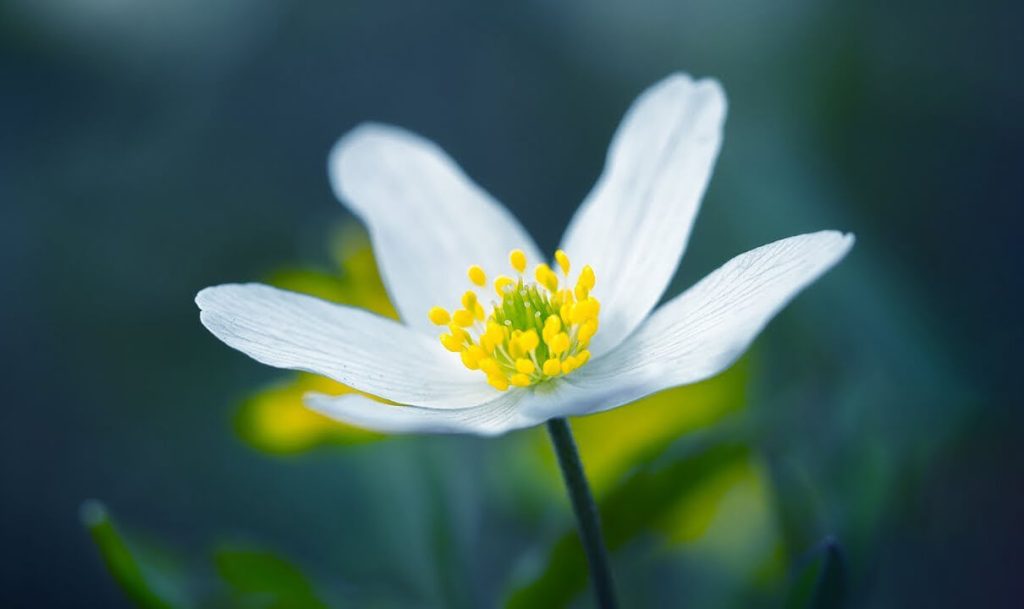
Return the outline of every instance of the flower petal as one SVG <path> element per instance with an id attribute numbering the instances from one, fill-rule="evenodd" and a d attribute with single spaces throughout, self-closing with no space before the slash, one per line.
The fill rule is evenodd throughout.
<path id="1" fill-rule="evenodd" d="M 568 376 L 562 386 L 547 396 L 539 396 L 524 405 L 525 415 L 541 419 L 602 411 L 622 405 L 666 388 L 697 382 L 723 371 L 742 354 L 771 318 L 804 288 L 841 260 L 853 245 L 854 236 L 829 230 L 781 240 L 758 248 L 736 257 L 660 308 L 633 334 L 611 352 Z"/>
<path id="2" fill-rule="evenodd" d="M 628 110 L 611 143 L 603 173 L 567 228 L 562 247 L 577 266 L 591 264 L 597 276 L 597 287 L 592 291 L 602 304 L 601 330 L 594 338 L 591 349 L 595 356 L 608 351 L 632 332 L 657 303 L 674 274 L 682 254 L 720 146 L 727 101 L 719 84 L 713 80 L 692 81 L 687 75 L 674 74 L 645 91 Z"/>
<path id="3" fill-rule="evenodd" d="M 426 317 L 431 306 L 456 307 L 460 297 L 471 285 L 466 274 L 471 265 L 479 265 L 492 274 L 507 272 L 509 251 L 520 248 L 534 261 L 541 261 L 536 245 L 512 214 L 468 178 L 438 146 L 419 136 L 395 127 L 365 123 L 340 139 L 330 154 L 329 171 L 334 192 L 369 228 L 378 262 L 391 297 L 405 323 L 434 335 L 438 334 Z"/>
<path id="4" fill-rule="evenodd" d="M 400 406 L 386 405 L 356 394 L 337 396 L 313 393 L 305 395 L 306 405 L 313 410 L 340 421 L 363 428 L 386 433 L 466 433 L 487 436 L 498 435 L 514 429 L 535 425 L 541 422 L 525 417 L 518 407 L 527 392 L 514 390 L 499 395 L 496 399 L 476 407 L 460 409 L 436 409 L 411 406 Z"/>
<path id="5" fill-rule="evenodd" d="M 379 317 L 362 310 L 330 303 L 308 296 L 257 284 L 228 284 L 204 289 L 196 297 L 203 324 L 216 336 L 230 346 L 267 365 L 322 374 L 356 389 L 396 402 L 443 408 L 458 408 L 478 405 L 494 398 L 494 391 L 479 375 L 466 369 L 436 341 L 396 322 Z"/>

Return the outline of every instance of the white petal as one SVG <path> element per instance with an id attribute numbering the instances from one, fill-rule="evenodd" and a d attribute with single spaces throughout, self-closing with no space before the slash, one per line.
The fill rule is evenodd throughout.
<path id="1" fill-rule="evenodd" d="M 197 295 L 202 323 L 215 335 L 230 346 L 267 365 L 310 372 L 327 376 L 359 390 L 396 402 L 441 408 L 457 408 L 477 405 L 493 399 L 495 392 L 479 375 L 462 367 L 457 357 L 443 349 L 439 342 L 395 322 L 358 309 L 333 304 L 308 296 L 257 284 L 235 285 L 206 288 Z"/>
<path id="2" fill-rule="evenodd" d="M 678 73 L 645 90 L 627 112 L 610 145 L 604 172 L 568 227 L 562 245 L 577 269 L 589 263 L 598 277 L 594 294 L 601 302 L 601 330 L 594 338 L 591 349 L 596 356 L 615 346 L 637 327 L 659 300 L 677 268 L 719 150 L 726 109 L 725 95 L 715 80 L 694 81 Z"/>
<path id="3" fill-rule="evenodd" d="M 489 436 L 501 434 L 511 430 L 538 424 L 540 421 L 523 416 L 518 406 L 526 393 L 519 390 L 511 390 L 485 404 L 465 409 L 435 409 L 412 406 L 396 406 L 383 404 L 356 394 L 334 396 L 312 393 L 305 396 L 306 406 L 327 416 L 346 423 L 385 433 L 465 433 Z"/>
<path id="4" fill-rule="evenodd" d="M 854 236 L 833 231 L 822 231 L 781 240 L 750 251 L 734 258 L 679 296 L 662 306 L 633 334 L 610 353 L 590 363 L 566 378 L 562 388 L 523 405 L 527 416 L 545 418 L 602 411 L 622 405 L 666 388 L 697 382 L 723 371 L 741 355 L 772 317 L 803 289 L 841 260 L 853 245 Z"/>
<path id="5" fill-rule="evenodd" d="M 393 302 L 407 325 L 437 335 L 426 315 L 431 306 L 456 307 L 463 292 L 472 287 L 465 273 L 471 265 L 480 264 L 490 276 L 509 273 L 508 253 L 518 247 L 534 262 L 541 261 L 535 244 L 511 213 L 470 180 L 438 146 L 419 136 L 395 127 L 367 123 L 355 129 L 340 139 L 330 154 L 329 173 L 335 193 L 369 226 L 377 260 Z"/>

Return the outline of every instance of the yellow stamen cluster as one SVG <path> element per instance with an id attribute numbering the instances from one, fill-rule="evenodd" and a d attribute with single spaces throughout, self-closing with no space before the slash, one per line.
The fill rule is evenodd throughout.
<path id="1" fill-rule="evenodd" d="M 574 288 L 568 287 L 569 259 L 562 249 L 555 252 L 555 262 L 562 276 L 545 263 L 535 265 L 532 282 L 526 275 L 527 258 L 523 250 L 510 251 L 509 262 L 516 275 L 496 277 L 492 284 L 500 301 L 491 301 L 488 315 L 473 288 L 463 294 L 460 308 L 451 312 L 441 307 L 432 307 L 428 313 L 430 321 L 439 326 L 447 326 L 448 332 L 439 337 L 446 349 L 459 354 L 464 365 L 471 370 L 482 370 L 492 386 L 503 392 L 511 386 L 527 387 L 569 373 L 587 363 L 591 354 L 586 348 L 598 329 L 599 303 L 591 294 L 596 278 L 590 265 L 583 267 Z M 470 281 L 476 287 L 486 287 L 487 278 L 483 268 L 473 265 L 466 272 Z"/>

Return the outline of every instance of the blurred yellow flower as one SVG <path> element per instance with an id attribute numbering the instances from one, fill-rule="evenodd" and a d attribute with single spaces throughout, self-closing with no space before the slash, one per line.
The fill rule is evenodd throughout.
<path id="1" fill-rule="evenodd" d="M 354 444 L 382 439 L 382 434 L 340 423 L 305 407 L 302 398 L 304 394 L 314 391 L 331 395 L 340 395 L 354 391 L 342 384 L 322 376 L 306 373 L 298 373 L 291 379 L 259 391 L 245 401 L 240 409 L 237 422 L 240 435 L 253 446 L 270 453 L 287 454 L 303 452 L 320 445 L 331 444 Z"/>
<path id="2" fill-rule="evenodd" d="M 237 418 L 237 428 L 243 439 L 257 449 L 274 454 L 290 454 L 304 452 L 322 445 L 341 444 L 358 444 L 383 439 L 384 435 L 336 421 L 306 408 L 301 396 L 312 391 L 329 395 L 359 393 L 343 384 L 319 375 L 297 372 L 284 380 L 256 392 L 243 402 Z M 330 250 L 336 270 L 329 272 L 306 269 L 285 269 L 272 274 L 267 281 L 277 287 L 315 296 L 329 301 L 363 308 L 383 316 L 397 319 L 397 314 L 391 304 L 378 271 L 368 237 L 361 227 L 351 224 L 336 231 L 332 237 Z"/>

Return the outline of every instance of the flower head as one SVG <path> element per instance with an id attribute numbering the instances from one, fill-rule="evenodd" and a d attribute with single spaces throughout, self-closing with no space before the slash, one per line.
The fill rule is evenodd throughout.
<path id="1" fill-rule="evenodd" d="M 586 364 L 590 356 L 588 345 L 598 329 L 599 301 L 590 294 L 597 280 L 591 267 L 584 268 L 574 287 L 560 283 L 559 275 L 545 263 L 536 264 L 533 281 L 523 275 L 527 270 L 527 258 L 522 250 L 516 249 L 509 253 L 509 263 L 517 277 L 498 276 L 493 284 L 497 298 L 484 307 L 476 290 L 470 289 L 463 294 L 459 308 L 451 312 L 439 306 L 432 307 L 427 315 L 434 324 L 447 327 L 448 331 L 440 336 L 440 342 L 448 350 L 459 354 L 466 369 L 483 371 L 489 384 L 500 391 L 506 391 L 510 386 L 527 387 L 568 374 Z M 479 266 L 473 264 L 467 272 L 469 281 L 480 289 L 487 285 L 486 272 Z M 559 249 L 555 256 L 564 281 L 571 264 L 566 253 Z"/>
<path id="2" fill-rule="evenodd" d="M 783 239 L 736 257 L 679 296 L 654 310 L 681 257 L 719 148 L 726 104 L 718 83 L 675 74 L 645 91 L 628 111 L 611 144 L 604 172 L 572 221 L 554 258 L 547 261 L 511 214 L 466 177 L 436 145 L 399 128 L 367 123 L 341 138 L 329 157 L 330 178 L 338 197 L 367 224 L 388 290 L 404 324 L 359 310 L 260 285 L 222 285 L 201 291 L 197 297 L 204 325 L 224 342 L 271 366 L 315 372 L 398 405 L 386 405 L 355 393 L 334 397 L 311 393 L 305 402 L 315 410 L 344 421 L 384 432 L 465 432 L 489 435 L 540 423 L 550 418 L 608 410 L 666 388 L 703 380 L 729 367 L 784 304 L 847 254 L 854 237 L 829 230 Z"/>

